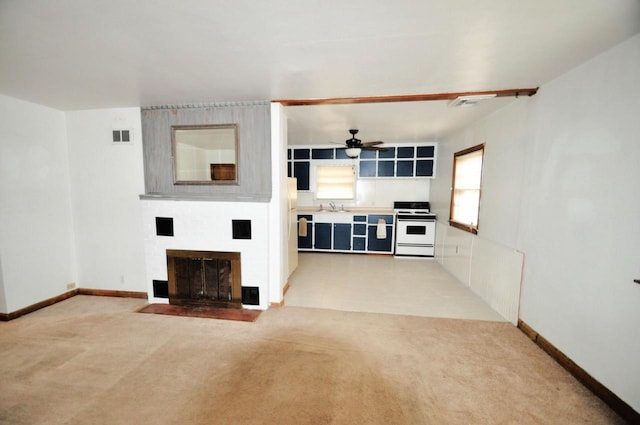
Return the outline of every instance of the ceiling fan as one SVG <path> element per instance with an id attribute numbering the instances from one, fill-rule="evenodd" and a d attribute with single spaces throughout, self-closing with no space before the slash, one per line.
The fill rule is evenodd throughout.
<path id="1" fill-rule="evenodd" d="M 387 149 L 378 145 L 382 144 L 384 142 L 380 141 L 363 142 L 355 137 L 359 130 L 357 129 L 350 129 L 349 132 L 352 136 L 351 138 L 346 140 L 345 143 L 346 147 L 345 152 L 348 156 L 352 158 L 356 158 L 360 154 L 361 150 L 371 150 L 386 151 Z"/>

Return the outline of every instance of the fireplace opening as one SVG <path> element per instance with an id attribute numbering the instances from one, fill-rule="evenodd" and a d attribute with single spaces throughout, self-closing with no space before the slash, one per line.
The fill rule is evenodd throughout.
<path id="1" fill-rule="evenodd" d="M 236 252 L 202 251 L 176 250 L 167 250 L 169 303 L 179 305 L 205 305 L 229 308 L 242 308 L 242 296 L 240 276 L 240 253 Z"/>

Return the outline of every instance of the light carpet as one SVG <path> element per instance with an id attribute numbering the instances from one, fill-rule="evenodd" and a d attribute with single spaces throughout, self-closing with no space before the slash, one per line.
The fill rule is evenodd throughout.
<path id="1" fill-rule="evenodd" d="M 509 323 L 348 312 L 294 307 L 269 309 L 254 323 L 134 313 L 145 301 L 136 299 L 78 296 L 7 323 L 0 323 L 0 424 L 420 424 L 623 424 L 622 420 L 530 341 L 525 335 Z"/>

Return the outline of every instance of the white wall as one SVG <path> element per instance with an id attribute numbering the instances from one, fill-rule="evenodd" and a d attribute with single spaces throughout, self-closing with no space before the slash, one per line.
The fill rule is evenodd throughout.
<path id="1" fill-rule="evenodd" d="M 73 206 L 73 217 L 78 264 L 77 281 L 79 287 L 88 288 L 145 292 L 147 288 L 145 274 L 141 208 L 139 196 L 144 190 L 140 108 L 113 109 L 67 112 L 67 126 Z M 132 143 L 112 143 L 112 129 L 133 129 Z"/>
<path id="2" fill-rule="evenodd" d="M 349 207 L 368 208 L 366 207 L 379 208 L 386 208 L 393 209 L 393 201 L 429 201 L 430 195 L 430 185 L 431 179 L 357 179 L 356 184 L 356 200 L 342 200 L 336 201 L 336 205 L 344 205 Z M 329 200 L 316 200 L 314 192 L 298 191 L 298 198 L 300 207 L 316 207 L 322 204 L 327 205 Z"/>
<path id="3" fill-rule="evenodd" d="M 64 112 L 0 95 L 0 255 L 3 289 L 0 293 L 0 307 L 4 313 L 9 313 L 65 292 L 68 284 L 76 280 L 71 213 L 71 197 L 69 187 L 69 164 L 67 150 Z"/>
<path id="4" fill-rule="evenodd" d="M 271 120 L 271 136 L 272 196 L 269 206 L 269 291 L 269 302 L 279 303 L 283 301 L 283 289 L 287 282 L 289 265 L 288 252 L 289 209 L 287 189 L 287 123 L 282 104 L 272 103 L 270 108 Z"/>
<path id="5" fill-rule="evenodd" d="M 632 282 L 640 276 L 640 224 L 640 196 L 637 188 L 640 177 L 638 135 L 640 131 L 640 34 L 542 87 L 534 97 L 518 100 L 489 117 L 439 144 L 438 177 L 431 185 L 432 205 L 442 221 L 447 219 L 452 155 L 454 151 L 483 142 L 487 143 L 478 236 L 521 251 L 526 255 L 519 317 L 635 409 L 640 411 L 640 389 L 636 377 L 640 376 L 640 307 L 640 286 Z"/>
<path id="6" fill-rule="evenodd" d="M 533 106 L 536 127 L 528 153 L 531 165 L 523 186 L 529 206 L 522 212 L 521 231 L 522 249 L 527 255 L 523 289 L 522 318 L 585 369 L 640 412 L 640 386 L 637 379 L 640 375 L 640 285 L 634 284 L 632 279 L 640 277 L 640 198 L 639 194 L 640 122 L 640 34 L 547 85 Z"/>

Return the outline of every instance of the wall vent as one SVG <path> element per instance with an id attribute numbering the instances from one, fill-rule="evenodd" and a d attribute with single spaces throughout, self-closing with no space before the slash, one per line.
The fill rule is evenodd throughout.
<path id="1" fill-rule="evenodd" d="M 112 139 L 113 143 L 131 143 L 133 140 L 133 131 L 130 129 L 116 129 L 112 130 Z"/>
<path id="2" fill-rule="evenodd" d="M 486 94 L 482 95 L 478 95 L 460 96 L 450 102 L 449 105 L 451 107 L 467 107 L 474 106 L 480 102 L 488 99 L 495 98 L 497 94 Z"/>

